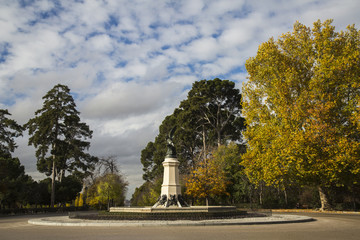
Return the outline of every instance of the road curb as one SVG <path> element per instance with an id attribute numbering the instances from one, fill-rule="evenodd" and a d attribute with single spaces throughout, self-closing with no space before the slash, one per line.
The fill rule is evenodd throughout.
<path id="1" fill-rule="evenodd" d="M 236 219 L 225 219 L 193 221 L 189 220 L 167 221 L 131 221 L 121 220 L 117 221 L 95 220 L 91 220 L 71 219 L 67 216 L 59 217 L 48 217 L 44 218 L 32 219 L 28 220 L 29 224 L 37 225 L 50 226 L 66 226 L 89 227 L 142 227 L 165 226 L 211 226 L 234 225 L 245 225 L 268 224 L 300 223 L 305 222 L 314 221 L 315 219 L 306 216 L 292 215 L 283 215 L 273 214 L 273 216 L 269 217 L 240 218 Z"/>
<path id="2" fill-rule="evenodd" d="M 328 210 L 323 210 L 305 209 L 271 209 L 271 212 L 276 213 L 319 213 L 336 214 L 345 214 L 356 215 L 360 215 L 360 212 L 350 211 L 338 211 L 332 210 L 334 211 Z"/>

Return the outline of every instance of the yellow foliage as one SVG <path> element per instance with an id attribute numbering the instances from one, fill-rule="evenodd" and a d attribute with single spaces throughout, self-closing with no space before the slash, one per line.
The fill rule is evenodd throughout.
<path id="1" fill-rule="evenodd" d="M 197 164 L 195 168 L 187 178 L 185 183 L 186 189 L 185 193 L 195 198 L 207 198 L 212 196 L 230 195 L 226 192 L 226 188 L 229 183 L 226 178 L 225 172 L 222 165 L 222 162 L 214 158 L 210 158 L 201 161 Z"/>
<path id="2" fill-rule="evenodd" d="M 83 202 L 83 193 L 82 193 L 78 194 L 78 195 L 75 200 L 75 207 L 82 207 L 84 205 Z"/>
<path id="3" fill-rule="evenodd" d="M 276 42 L 273 38 L 260 46 L 256 56 L 247 60 L 246 67 L 250 76 L 248 82 L 243 87 L 243 113 L 247 124 L 247 128 L 244 134 L 248 144 L 248 151 L 243 156 L 243 163 L 246 167 L 247 174 L 252 181 L 256 183 L 263 181 L 270 185 L 278 185 L 285 181 L 306 181 L 324 185 L 334 182 L 338 184 L 347 184 L 354 183 L 360 176 L 360 66 L 359 62 L 360 50 L 360 32 L 350 25 L 346 31 L 337 33 L 329 20 L 323 23 L 319 21 L 314 23 L 313 30 L 299 23 L 294 24 L 294 32 L 283 34 Z"/>

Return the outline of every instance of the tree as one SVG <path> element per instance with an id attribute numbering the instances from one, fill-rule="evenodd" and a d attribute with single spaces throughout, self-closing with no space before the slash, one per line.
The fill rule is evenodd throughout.
<path id="1" fill-rule="evenodd" d="M 173 115 L 171 115 L 166 117 L 162 123 L 159 128 L 159 133 L 154 142 L 149 142 L 146 147 L 142 150 L 141 155 L 141 162 L 143 166 L 144 175 L 143 173 L 143 179 L 147 181 L 152 181 L 158 177 L 162 176 L 163 170 L 162 161 L 163 163 L 166 153 L 167 149 L 166 144 L 166 137 L 171 129 L 176 125 L 176 117 Z M 181 155 L 178 155 L 178 158 L 180 158 L 180 163 L 182 158 Z M 179 148 L 178 144 L 176 147 Z"/>
<path id="2" fill-rule="evenodd" d="M 235 87 L 235 83 L 228 80 L 221 80 L 217 78 L 213 80 L 203 80 L 195 82 L 189 92 L 186 100 L 182 101 L 179 107 L 175 109 L 173 113 L 165 118 L 159 128 L 159 133 L 154 142 L 149 142 L 142 152 L 141 161 L 144 167 L 144 180 L 150 181 L 162 175 L 162 165 L 166 152 L 166 137 L 171 129 L 176 125 L 176 131 L 174 135 L 174 141 L 178 159 L 180 163 L 179 169 L 181 173 L 187 174 L 194 165 L 195 159 L 197 157 L 207 158 L 208 150 L 229 140 L 233 140 L 237 141 L 241 140 L 241 131 L 244 127 L 243 123 L 243 119 L 240 115 L 241 109 L 241 95 Z"/>
<path id="3" fill-rule="evenodd" d="M 123 206 L 124 204 L 128 183 L 125 178 L 120 172 L 116 160 L 116 156 L 109 156 L 100 158 L 97 164 L 96 169 L 90 176 L 88 183 L 87 191 L 82 192 L 85 197 L 84 202 L 92 206 L 101 208 L 106 205 L 108 209 L 112 206 Z"/>
<path id="4" fill-rule="evenodd" d="M 15 207 L 16 202 L 24 202 L 22 201 L 30 196 L 25 194 L 25 190 L 28 185 L 32 183 L 33 180 L 29 176 L 25 175 L 24 166 L 22 166 L 18 158 L 13 158 L 12 154 L 17 146 L 16 146 L 14 138 L 18 137 L 22 135 L 22 127 L 13 120 L 7 117 L 12 115 L 7 111 L 9 110 L 0 109 L 0 208 L 5 204 L 11 207 Z"/>
<path id="5" fill-rule="evenodd" d="M 241 95 L 235 87 L 235 83 L 228 80 L 222 80 L 217 78 L 213 80 L 203 80 L 195 82 L 188 94 L 188 96 L 173 113 L 165 118 L 159 128 L 159 133 L 154 142 L 149 142 L 145 148 L 141 151 L 141 162 L 143 165 L 143 178 L 146 182 L 137 191 L 144 191 L 146 186 L 155 186 L 154 181 L 162 177 L 163 171 L 162 163 L 166 154 L 166 137 L 172 128 L 177 127 L 174 136 L 174 141 L 178 159 L 180 163 L 179 170 L 181 174 L 189 174 L 199 160 L 199 158 L 207 159 L 210 149 L 225 143 L 230 140 L 241 141 L 241 131 L 244 127 L 244 121 L 240 114 L 241 110 Z M 135 196 L 144 196 L 140 192 Z M 145 194 L 151 194 L 147 190 Z"/>
<path id="6" fill-rule="evenodd" d="M 242 119 L 240 115 L 241 111 L 241 95 L 238 89 L 235 88 L 235 83 L 228 80 L 223 80 L 216 78 L 213 80 L 202 80 L 194 83 L 192 89 L 189 91 L 187 99 L 181 102 L 180 107 L 183 111 L 181 112 L 187 117 L 183 118 L 191 122 L 192 128 L 197 127 L 201 132 L 204 144 L 206 131 L 209 139 L 211 140 L 219 146 L 225 143 L 226 140 L 239 140 L 241 137 L 240 132 L 243 128 Z"/>
<path id="7" fill-rule="evenodd" d="M 245 145 L 239 144 L 234 143 L 236 142 L 231 142 L 227 145 L 222 145 L 216 149 L 213 153 L 213 157 L 215 161 L 219 162 L 222 167 L 225 174 L 227 181 L 231 184 L 228 184 L 226 190 L 229 194 L 228 196 L 231 204 L 234 204 L 242 202 L 249 202 L 252 200 L 251 191 L 251 185 L 246 175 L 244 170 L 244 166 L 242 166 L 242 160 L 241 155 L 245 153 Z"/>
<path id="8" fill-rule="evenodd" d="M 99 167 L 98 169 L 100 172 L 102 168 L 103 170 L 103 174 L 111 173 L 112 174 L 118 173 L 119 171 L 116 160 L 116 157 L 114 156 L 107 156 L 109 157 L 104 157 L 100 158 L 98 163 Z"/>
<path id="9" fill-rule="evenodd" d="M 284 34 L 276 41 L 272 38 L 260 46 L 256 56 L 247 60 L 246 67 L 249 74 L 249 81 L 243 86 L 243 105 L 247 128 L 244 134 L 249 148 L 243 159 L 248 175 L 252 181 L 258 184 L 262 181 L 268 185 L 274 185 L 283 187 L 296 183 L 318 185 L 322 209 L 328 208 L 325 188 L 333 184 L 340 186 L 349 186 L 359 184 L 358 180 L 360 176 L 360 117 L 360 66 L 359 62 L 360 48 L 360 34 L 353 25 L 347 27 L 347 31 L 335 32 L 331 19 L 322 23 L 318 20 L 311 29 L 299 23 L 295 23 L 293 32 Z"/>
<path id="10" fill-rule="evenodd" d="M 89 191 L 90 193 L 87 198 L 88 204 L 94 206 L 100 206 L 107 205 L 107 209 L 114 205 L 119 206 L 123 206 L 124 204 L 128 183 L 121 174 L 116 174 L 108 173 L 98 178 L 95 183 L 90 187 Z"/>
<path id="11" fill-rule="evenodd" d="M 0 152 L 4 154 L 9 154 L 15 151 L 16 145 L 14 139 L 14 138 L 18 137 L 22 135 L 22 128 L 18 123 L 17 125 L 16 121 L 8 118 L 7 115 L 11 116 L 11 114 L 7 111 L 9 110 L 0 109 Z"/>
<path id="12" fill-rule="evenodd" d="M 32 201 L 34 205 L 35 203 L 35 207 L 37 207 L 37 205 L 43 206 L 44 205 L 48 205 L 51 199 L 51 180 L 49 177 L 38 182 L 34 182 L 32 188 L 33 195 L 32 196 Z"/>
<path id="13" fill-rule="evenodd" d="M 223 168 L 222 163 L 214 158 L 210 158 L 208 159 L 203 159 L 200 161 L 189 175 L 185 182 L 186 191 L 185 193 L 190 196 L 195 198 L 206 199 L 206 204 L 208 207 L 208 201 L 209 197 L 213 197 L 223 195 L 230 195 L 226 190 L 228 184 L 230 183 L 227 179 L 226 174 Z"/>
<path id="14" fill-rule="evenodd" d="M 68 87 L 64 85 L 58 84 L 43 97 L 44 101 L 43 107 L 39 110 L 35 112 L 35 117 L 29 120 L 25 125 L 29 132 L 29 145 L 33 145 L 36 149 L 37 167 L 39 171 L 52 176 L 51 207 L 54 207 L 55 195 L 55 178 L 57 177 L 60 182 L 64 176 L 66 170 L 74 174 L 81 175 L 88 174 L 93 168 L 98 159 L 85 152 L 89 148 L 90 144 L 89 140 L 92 136 L 92 132 L 85 123 L 80 122 L 79 112 L 76 109 L 76 105 Z"/>
<path id="15" fill-rule="evenodd" d="M 72 203 L 71 202 L 76 199 L 77 195 L 81 192 L 82 188 L 82 181 L 75 176 L 73 175 L 68 175 L 70 176 L 63 177 L 62 181 L 56 184 L 56 189 L 57 195 L 60 197 L 57 197 L 57 201 L 62 203 L 64 207 L 68 202 Z"/>
<path id="16" fill-rule="evenodd" d="M 16 203 L 19 202 L 20 204 L 24 202 L 30 195 L 24 193 L 27 191 L 27 187 L 32 184 L 33 180 L 29 176 L 25 174 L 24 167 L 20 163 L 19 158 L 12 158 L 10 154 L 6 154 L 2 153 L 4 154 L 0 154 L 0 208 L 6 205 L 9 207 L 16 207 Z"/>
<path id="17" fill-rule="evenodd" d="M 140 187 L 136 188 L 133 194 L 130 203 L 131 201 L 131 206 L 150 206 L 154 205 L 157 201 L 161 193 L 161 188 L 163 180 L 160 176 L 152 181 L 147 181 L 140 186 Z"/>

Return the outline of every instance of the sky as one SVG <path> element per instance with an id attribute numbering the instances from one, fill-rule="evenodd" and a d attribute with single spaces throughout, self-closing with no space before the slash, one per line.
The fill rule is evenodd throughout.
<path id="1" fill-rule="evenodd" d="M 130 199 L 134 189 L 142 184 L 142 166 L 140 160 L 141 150 L 157 136 L 159 127 L 165 116 L 172 114 L 174 109 L 185 99 L 193 83 L 198 80 L 219 78 L 234 81 L 239 90 L 247 78 L 245 63 L 249 57 L 255 56 L 259 45 L 272 37 L 277 38 L 283 33 L 291 31 L 294 23 L 298 21 L 310 27 L 317 20 L 332 19 L 337 31 L 345 30 L 347 25 L 354 24 L 359 30 L 360 20 L 360 1 L 356 0 L 183 0 L 176 1 L 147 0 L 38 0 L 0 0 L 0 108 L 9 110 L 11 117 L 20 124 L 26 123 L 43 104 L 43 96 L 58 83 L 68 86 L 79 110 L 81 121 L 87 123 L 94 132 L 89 153 L 99 157 L 116 156 L 122 173 L 126 176 L 130 188 L 126 198 Z M 25 167 L 25 171 L 37 181 L 47 177 L 36 170 L 35 148 L 28 146 L 28 135 L 26 131 L 23 136 L 16 139 L 18 147 L 13 155 L 18 158 Z"/>

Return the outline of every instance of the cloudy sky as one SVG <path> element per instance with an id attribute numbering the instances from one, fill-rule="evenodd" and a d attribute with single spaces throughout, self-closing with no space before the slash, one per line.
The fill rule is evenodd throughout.
<path id="1" fill-rule="evenodd" d="M 142 167 L 140 161 L 140 153 L 149 141 L 153 141 L 158 132 L 158 128 L 165 116 L 170 114 L 186 96 L 193 82 L 197 80 L 219 78 L 233 80 L 239 89 L 247 76 L 244 63 L 250 56 L 254 56 L 260 43 L 289 31 L 297 20 L 310 27 L 316 20 L 333 19 L 337 31 L 345 30 L 347 25 L 354 24 L 359 30 L 360 20 L 360 1 L 356 0 L 210 0 L 149 1 L 145 0 L 79 0 L 75 1 L 59 0 L 50 1 L 14 0 L 0 0 L 0 108 L 7 109 L 18 123 L 23 124 L 33 117 L 36 110 L 42 107 L 42 97 L 55 85 L 59 83 L 69 86 L 77 105 L 82 121 L 86 122 L 94 132 L 90 152 L 97 156 L 118 156 L 119 165 L 130 183 L 128 197 L 129 199 L 135 188 L 142 184 Z M 36 169 L 35 149 L 27 146 L 28 134 L 17 140 L 19 146 L 14 155 L 19 157 L 28 174 L 37 180 L 45 178 Z"/>

